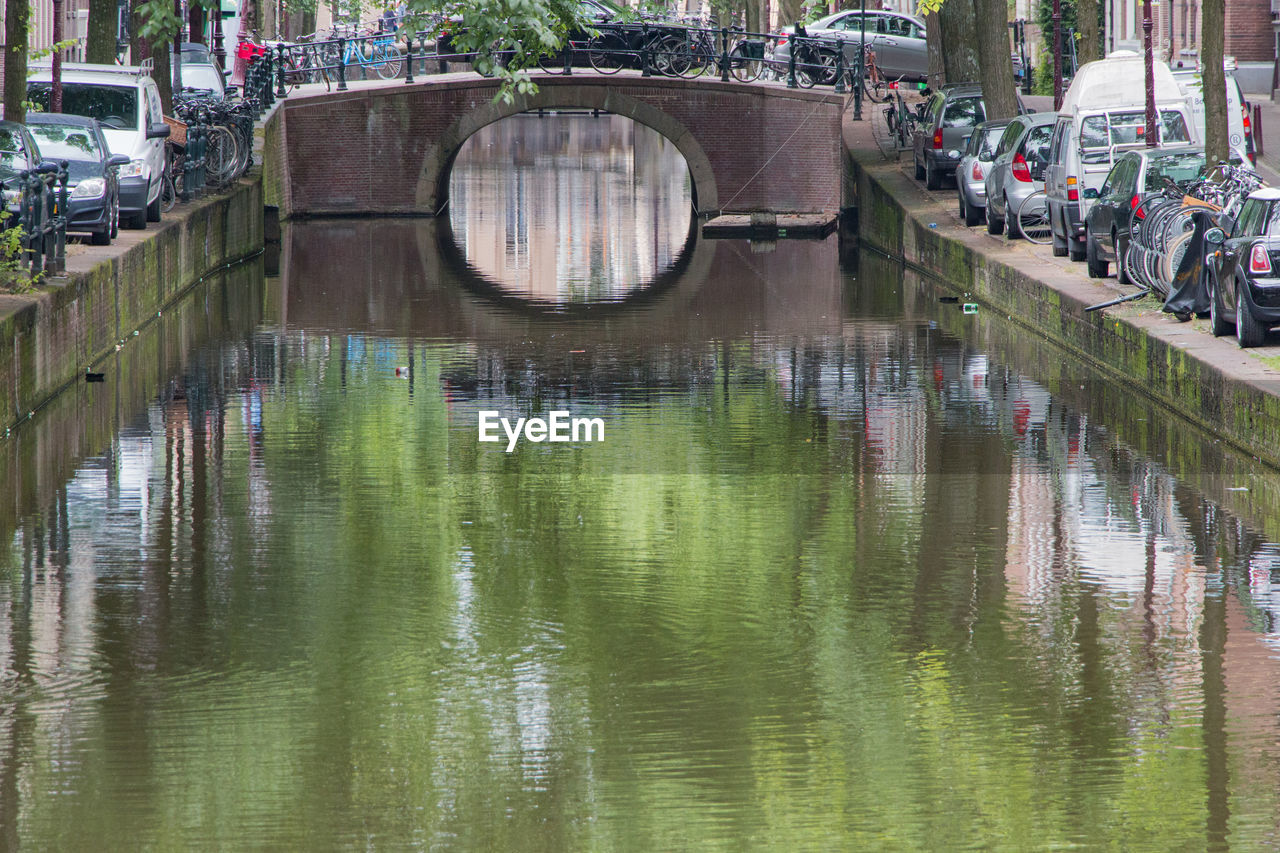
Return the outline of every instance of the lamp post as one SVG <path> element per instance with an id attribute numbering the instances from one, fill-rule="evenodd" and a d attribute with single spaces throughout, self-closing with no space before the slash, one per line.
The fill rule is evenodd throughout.
<path id="1" fill-rule="evenodd" d="M 1060 0 L 1053 0 L 1052 18 L 1054 71 L 1054 111 L 1060 110 L 1063 96 L 1062 81 L 1063 77 L 1062 70 L 1062 35 L 1061 24 L 1062 18 Z"/>
<path id="2" fill-rule="evenodd" d="M 1145 79 L 1145 143 L 1147 147 L 1152 148 L 1157 146 L 1156 125 L 1152 32 L 1154 27 L 1151 0 L 1143 0 L 1144 65 Z"/>
<path id="3" fill-rule="evenodd" d="M 62 112 L 62 49 L 55 49 L 52 54 L 50 105 L 50 112 Z M 63 5 L 62 0 L 53 0 L 52 38 L 55 45 L 62 40 L 63 29 L 62 24 Z"/>
<path id="4" fill-rule="evenodd" d="M 241 50 L 241 46 L 249 37 L 248 19 L 255 8 L 252 0 L 243 0 L 240 6 L 239 30 L 233 66 L 232 82 L 237 85 L 243 85 L 247 68 L 247 59 L 244 55 L 245 51 Z"/>

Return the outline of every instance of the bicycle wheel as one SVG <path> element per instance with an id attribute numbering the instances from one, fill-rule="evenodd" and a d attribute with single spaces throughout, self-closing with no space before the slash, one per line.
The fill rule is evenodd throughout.
<path id="1" fill-rule="evenodd" d="M 862 80 L 865 94 L 872 102 L 879 103 L 884 102 L 889 96 L 888 82 L 875 64 L 871 62 L 867 66 Z"/>
<path id="2" fill-rule="evenodd" d="M 798 62 L 797 67 L 797 75 L 799 84 L 807 89 L 816 85 L 821 86 L 833 85 L 835 81 L 835 72 L 836 60 L 834 51 L 815 49 L 809 54 L 802 70 Z M 804 76 L 808 81 L 798 79 Z"/>
<path id="3" fill-rule="evenodd" d="M 171 168 L 164 173 L 161 180 L 161 210 L 166 213 L 172 210 L 176 203 L 178 198 L 178 190 L 173 177 L 171 173 L 172 169 L 172 164 Z"/>
<path id="4" fill-rule="evenodd" d="M 688 41 L 683 37 L 670 33 L 661 36 L 656 40 L 652 48 L 654 70 L 666 76 L 681 76 L 688 72 L 693 59 Z"/>
<path id="5" fill-rule="evenodd" d="M 760 76 L 763 64 L 762 59 L 755 59 L 747 57 L 743 43 L 738 43 L 730 53 L 730 71 L 734 78 L 742 82 L 752 82 Z"/>
<path id="6" fill-rule="evenodd" d="M 1017 216 L 1018 227 L 1024 238 L 1030 242 L 1042 245 L 1050 243 L 1052 239 L 1052 231 L 1047 213 L 1047 208 L 1044 190 L 1039 190 L 1026 197 L 1018 207 Z"/>
<path id="7" fill-rule="evenodd" d="M 384 79 L 393 79 L 399 77 L 399 68 L 401 68 L 401 57 L 398 50 L 391 45 L 380 45 L 374 49 L 375 62 L 374 69 L 378 76 Z"/>
<path id="8" fill-rule="evenodd" d="M 234 134 L 225 126 L 215 125 L 206 128 L 206 143 L 205 162 L 206 176 L 209 182 L 216 184 L 227 183 L 233 178 L 238 157 L 237 144 Z"/>
<path id="9" fill-rule="evenodd" d="M 624 39 L 618 33 L 604 33 L 591 39 L 587 46 L 588 61 L 592 68 L 603 74 L 612 74 L 621 70 L 634 55 L 629 49 Z"/>

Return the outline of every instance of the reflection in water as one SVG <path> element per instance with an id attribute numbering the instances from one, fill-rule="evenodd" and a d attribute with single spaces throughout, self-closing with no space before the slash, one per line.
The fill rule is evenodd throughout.
<path id="1" fill-rule="evenodd" d="M 0 849 L 413 847 L 476 850 L 658 849 L 1255 848 L 1273 845 L 1280 806 L 1280 551 L 1275 500 L 1246 504 L 1179 459 L 1209 460 L 1218 474 L 1249 466 L 1125 392 L 1113 407 L 1106 386 L 993 320 L 938 305 L 932 286 L 870 257 L 842 278 L 834 241 L 781 243 L 770 251 L 738 241 L 697 241 L 680 278 L 652 299 L 548 315 L 495 299 L 436 251 L 436 222 L 295 224 L 286 235 L 284 277 L 256 299 L 252 287 L 194 292 L 173 329 L 126 348 L 106 387 L 80 388 L 86 420 L 115 419 L 66 464 L 71 440 L 38 419 L 0 450 L 13 504 L 0 512 Z M 606 419 L 606 441 L 586 446 L 523 444 L 511 453 L 476 441 L 477 411 L 533 415 L 559 406 Z M 1262 495 L 1275 478 L 1255 473 Z"/>
<path id="2" fill-rule="evenodd" d="M 643 125 L 617 115 L 526 115 L 514 116 L 481 129 L 465 143 L 454 164 L 450 184 L 450 222 L 469 264 L 489 281 L 516 296 L 553 303 L 614 300 L 646 285 L 668 268 L 687 241 L 692 218 L 691 183 L 685 161 L 671 142 Z"/>

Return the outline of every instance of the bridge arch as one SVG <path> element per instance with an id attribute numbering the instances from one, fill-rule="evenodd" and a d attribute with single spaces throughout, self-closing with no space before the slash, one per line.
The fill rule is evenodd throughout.
<path id="1" fill-rule="evenodd" d="M 265 125 L 264 190 L 266 204 L 278 206 L 282 217 L 373 215 L 399 216 L 436 215 L 447 201 L 447 179 L 460 146 L 479 128 L 513 114 L 544 108 L 602 109 L 646 125 L 674 143 L 689 167 L 698 213 L 735 212 L 814 213 L 839 211 L 846 190 L 840 123 L 846 96 L 815 90 L 790 90 L 778 83 L 727 83 L 712 79 L 648 78 L 628 71 L 608 76 L 591 73 L 537 76 L 538 93 L 515 96 L 509 104 L 494 100 L 499 82 L 467 72 L 438 75 L 410 85 L 395 80 L 339 92 L 294 95 L 281 102 Z"/>
<path id="2" fill-rule="evenodd" d="M 690 129 L 668 113 L 616 89 L 594 86 L 544 87 L 535 94 L 515 97 L 510 103 L 487 101 L 456 118 L 426 149 L 418 177 L 415 201 L 420 208 L 440 214 L 447 203 L 449 179 L 454 161 L 466 140 L 483 127 L 512 116 L 541 109 L 582 109 L 599 110 L 623 116 L 652 129 L 673 143 L 684 158 L 692 177 L 694 210 L 718 210 L 719 193 L 711 160 Z"/>

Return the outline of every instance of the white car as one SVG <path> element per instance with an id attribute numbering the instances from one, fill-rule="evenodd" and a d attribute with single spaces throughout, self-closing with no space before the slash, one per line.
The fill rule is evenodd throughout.
<path id="1" fill-rule="evenodd" d="M 163 120 L 160 96 L 147 62 L 142 66 L 122 66 L 66 63 L 62 64 L 62 113 L 97 118 L 112 153 L 129 157 L 130 162 L 119 169 L 119 210 L 121 224 L 136 229 L 145 228 L 147 221 L 159 222 L 161 212 L 161 184 L 166 161 L 164 142 L 171 130 Z M 51 85 L 51 71 L 48 65 L 33 65 L 28 72 L 28 98 L 48 111 Z"/>

